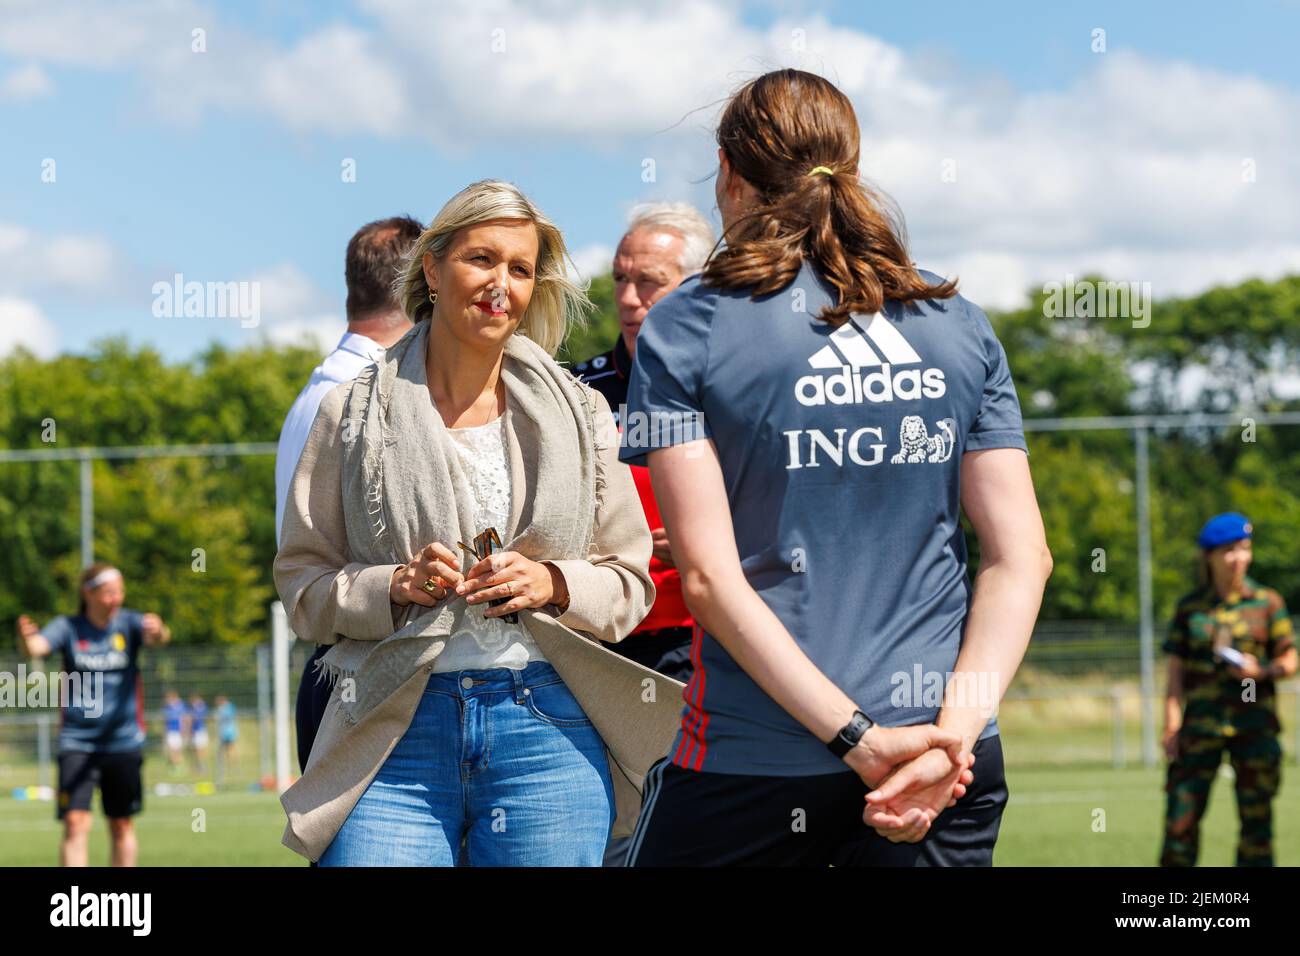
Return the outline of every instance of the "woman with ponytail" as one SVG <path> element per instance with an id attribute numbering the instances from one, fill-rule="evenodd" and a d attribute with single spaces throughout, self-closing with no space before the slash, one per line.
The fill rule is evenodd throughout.
<path id="1" fill-rule="evenodd" d="M 983 312 L 957 294 L 955 282 L 917 269 L 907 255 L 900 218 L 859 178 L 859 126 L 850 101 L 830 82 L 799 70 L 781 70 L 753 79 L 730 99 L 719 122 L 717 198 L 725 241 L 702 270 L 654 306 L 641 329 L 630 384 L 621 458 L 648 466 L 697 630 L 679 730 L 667 755 L 650 769 L 628 865 L 804 864 L 809 865 L 990 865 L 1006 794 L 995 710 L 1026 649 L 1051 564 L 1029 471 L 1018 402 L 1003 350 Z M 964 509 L 979 540 L 981 562 L 971 587 L 960 517 Z"/>

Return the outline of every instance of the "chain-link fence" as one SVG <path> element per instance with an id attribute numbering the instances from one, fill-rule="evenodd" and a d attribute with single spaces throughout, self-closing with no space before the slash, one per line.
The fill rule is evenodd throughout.
<path id="1" fill-rule="evenodd" d="M 998 715 L 1008 766 L 1126 766 L 1141 762 L 1143 700 L 1137 675 L 1137 631 L 1133 624 L 1086 622 L 1044 622 L 1037 628 L 1019 677 L 1006 696 Z M 272 646 L 270 642 L 232 647 L 163 646 L 142 648 L 140 707 L 147 730 L 146 754 L 157 759 L 156 779 L 149 784 L 205 782 L 222 789 L 274 788 L 275 748 Z M 59 719 L 58 707 L 7 707 L 0 711 L 0 793 L 22 797 L 29 788 L 55 785 Z M 174 690 L 187 704 L 197 694 L 208 707 L 208 749 L 200 755 L 187 739 L 179 765 L 173 766 L 164 750 L 163 699 L 167 690 Z M 1300 680 L 1279 685 L 1277 708 L 1287 732 L 1283 741 L 1291 759 L 1300 761 Z M 222 748 L 214 702 L 222 694 L 235 706 L 237 739 L 232 748 Z M 21 665 L 29 676 L 37 669 L 54 674 L 60 665 L 57 656 L 36 663 L 15 656 L 0 658 L 0 671 L 17 678 Z M 314 648 L 304 642 L 290 644 L 288 695 L 296 695 L 304 664 Z M 296 737 L 289 733 L 292 773 L 297 774 Z"/>
<path id="2" fill-rule="evenodd" d="M 1131 495 L 1132 522 L 1107 543 L 1138 583 L 1132 621 L 1040 621 L 1023 667 L 1004 702 L 998 719 L 1015 745 L 1007 748 L 1008 763 L 1122 765 L 1133 762 L 1157 764 L 1156 742 L 1163 680 L 1158 667 L 1157 610 L 1152 588 L 1151 437 L 1180 431 L 1276 427 L 1300 424 L 1300 412 L 1241 415 L 1181 415 L 1025 420 L 1032 449 L 1034 434 L 1127 433 L 1132 437 L 1131 458 L 1118 454 L 1112 442 L 1107 447 L 1116 471 L 1132 474 L 1120 497 Z M 276 772 L 272 651 L 270 641 L 260 645 L 145 648 L 142 653 L 142 711 L 151 748 L 162 751 L 162 693 L 171 688 L 186 699 L 197 692 L 210 705 L 222 693 L 236 706 L 239 739 L 232 751 L 223 751 L 213 731 L 206 765 L 191 752 L 175 773 L 219 781 L 220 786 L 250 786 L 269 781 Z M 79 466 L 82 562 L 92 561 L 95 519 L 92 461 L 195 456 L 236 457 L 274 455 L 273 444 L 0 451 L 0 463 L 65 461 Z M 53 783 L 52 761 L 57 745 L 58 711 L 27 709 L 0 711 L 0 786 L 6 789 Z M 1291 753 L 1300 755 L 1300 696 L 1293 681 L 1279 689 L 1278 707 Z M 290 649 L 288 695 L 294 695 L 309 647 L 294 642 Z M 17 673 L 19 659 L 0 656 L 0 670 Z M 297 772 L 296 742 L 289 733 L 290 768 Z M 1039 486 L 1039 500 L 1048 503 L 1054 488 Z"/>
<path id="3" fill-rule="evenodd" d="M 1150 712 L 1161 712 L 1164 689 L 1163 673 L 1157 673 L 1151 698 L 1144 698 L 1140 673 L 1141 654 L 1138 623 L 1087 621 L 1039 621 L 1021 667 L 998 712 L 1006 762 L 1010 766 L 1128 766 L 1145 763 L 1143 751 L 1143 721 Z M 1300 762 L 1300 679 L 1278 683 L 1276 709 L 1286 732 L 1282 742 L 1291 759 Z"/>
<path id="4" fill-rule="evenodd" d="M 272 789 L 275 770 L 273 676 L 271 642 L 254 645 L 228 646 L 147 646 L 140 650 L 139 713 L 146 727 L 146 756 L 159 758 L 167 773 L 157 782 L 207 782 L 219 787 L 243 789 L 256 786 Z M 54 706 L 7 706 L 0 709 L 0 795 L 31 787 L 54 787 L 60 718 L 56 701 L 41 700 Z M 164 694 L 174 690 L 188 706 L 196 694 L 207 707 L 206 728 L 208 740 L 206 750 L 200 752 L 189 737 L 184 740 L 179 762 L 175 767 L 164 749 Z M 25 673 L 30 687 L 36 685 L 35 671 L 56 675 L 62 660 L 57 654 L 43 660 L 29 661 L 17 656 L 0 657 L 0 671 L 16 683 Z M 233 746 L 223 746 L 215 700 L 222 695 L 234 705 L 236 739 Z M 298 677 L 313 649 L 301 641 L 290 645 L 290 695 L 297 693 Z M 289 733 L 293 773 L 297 772 L 296 738 Z"/>

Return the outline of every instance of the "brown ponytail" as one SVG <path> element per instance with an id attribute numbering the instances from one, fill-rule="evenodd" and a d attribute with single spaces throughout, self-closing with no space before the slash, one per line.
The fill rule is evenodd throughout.
<path id="1" fill-rule="evenodd" d="M 751 289 L 754 297 L 777 291 L 792 283 L 805 259 L 838 293 L 838 302 L 818 316 L 838 328 L 853 313 L 875 314 L 887 299 L 905 302 L 956 295 L 956 282 L 951 280 L 932 285 L 923 280 L 907 256 L 901 220 L 885 197 L 868 187 L 859 177 L 859 128 L 850 100 L 829 81 L 804 71 L 786 69 L 768 73 L 746 84 L 727 102 L 716 137 L 734 172 L 758 190 L 759 202 L 724 233 L 725 247 L 715 252 L 703 271 L 703 283 L 729 290 Z M 808 175 L 817 166 L 829 167 L 833 172 Z"/>

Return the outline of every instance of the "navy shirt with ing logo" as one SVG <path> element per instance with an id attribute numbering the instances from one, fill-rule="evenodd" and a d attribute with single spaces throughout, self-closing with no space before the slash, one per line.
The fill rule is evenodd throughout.
<path id="1" fill-rule="evenodd" d="M 68 681 L 68 699 L 62 709 L 58 747 L 60 751 L 127 752 L 140 750 L 145 742 L 145 730 L 138 663 L 139 650 L 143 643 L 142 613 L 122 607 L 102 630 L 82 615 L 57 617 L 41 631 L 51 645 L 51 654 L 62 654 L 64 671 L 69 675 L 78 674 L 78 682 Z M 74 691 L 79 682 L 80 692 Z"/>
<path id="2" fill-rule="evenodd" d="M 649 450 L 709 436 L 717 447 L 744 575 L 813 662 L 872 718 L 883 725 L 910 725 L 934 720 L 961 644 L 971 593 L 959 505 L 959 467 L 965 451 L 1004 447 L 1025 450 L 1021 414 L 1005 355 L 984 312 L 961 297 L 907 304 L 888 302 L 876 316 L 857 316 L 837 330 L 816 317 L 836 292 L 806 262 L 790 286 L 755 300 L 690 278 L 651 308 L 638 337 L 624 418 L 620 460 L 645 465 Z M 806 775 L 845 771 L 844 763 L 757 686 L 711 635 L 698 629 L 692 655 L 696 673 L 684 691 L 682 724 L 669 756 L 676 765 L 695 770 L 766 775 Z M 982 698 L 1002 692 L 991 675 L 969 689 Z M 994 718 L 982 736 L 998 733 Z"/>

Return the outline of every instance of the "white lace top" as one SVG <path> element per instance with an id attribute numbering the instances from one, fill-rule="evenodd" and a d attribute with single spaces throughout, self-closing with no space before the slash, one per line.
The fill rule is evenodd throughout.
<path id="1" fill-rule="evenodd" d="M 503 416 L 483 425 L 448 430 L 474 494 L 476 509 L 473 526 L 480 530 L 493 526 L 504 539 L 512 504 L 508 456 L 506 451 Z M 447 646 L 435 660 L 434 672 L 494 668 L 522 669 L 530 662 L 546 659 L 523 625 L 507 623 L 501 619 L 484 617 L 487 603 L 469 605 L 467 620 L 474 622 L 470 629 L 453 634 Z"/>

